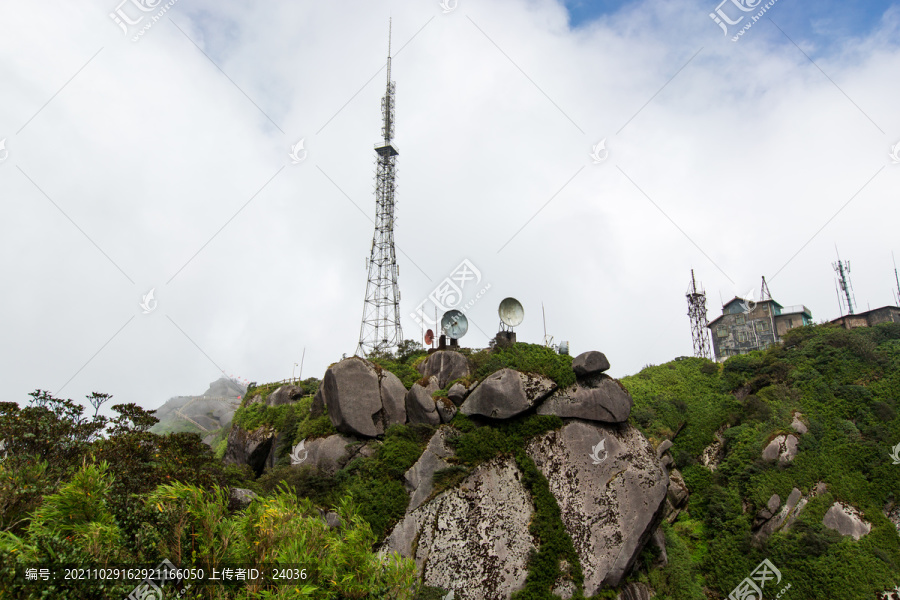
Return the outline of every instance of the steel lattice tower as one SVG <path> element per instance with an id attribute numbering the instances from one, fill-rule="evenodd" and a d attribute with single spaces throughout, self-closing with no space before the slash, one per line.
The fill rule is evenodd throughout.
<path id="1" fill-rule="evenodd" d="M 387 65 L 387 82 L 386 91 L 381 103 L 383 119 L 382 131 L 383 141 L 375 144 L 376 159 L 376 213 L 375 228 L 368 265 L 368 279 L 358 347 L 356 354 L 362 356 L 378 351 L 388 350 L 398 346 L 402 339 L 400 320 L 398 276 L 399 270 L 396 260 L 393 230 L 394 226 L 396 161 L 399 152 L 393 142 L 394 127 L 395 84 L 391 79 L 390 26 Z"/>
<path id="2" fill-rule="evenodd" d="M 688 301 L 689 309 L 688 316 L 690 317 L 693 342 L 694 355 L 698 357 L 710 359 L 712 358 L 709 339 L 707 335 L 708 324 L 707 319 L 706 296 L 704 291 L 698 290 L 693 269 L 691 272 L 691 284 L 686 297 Z"/>

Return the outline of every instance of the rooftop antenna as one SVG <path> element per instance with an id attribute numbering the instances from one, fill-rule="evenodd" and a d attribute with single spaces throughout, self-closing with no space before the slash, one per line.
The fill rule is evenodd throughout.
<path id="1" fill-rule="evenodd" d="M 771 300 L 772 298 L 771 294 L 764 276 L 762 276 L 762 279 L 760 295 L 760 302 L 763 302 L 767 300 Z"/>
<path id="2" fill-rule="evenodd" d="M 854 307 L 854 298 L 852 292 L 852 287 L 849 279 L 850 267 L 849 261 L 841 261 L 835 244 L 836 253 L 838 257 L 838 261 L 832 265 L 838 276 L 838 280 L 841 290 L 844 294 L 846 303 L 847 312 L 851 315 L 855 314 Z M 843 306 L 842 308 L 842 316 L 843 314 Z"/>
<path id="3" fill-rule="evenodd" d="M 694 352 L 695 357 L 711 359 L 712 355 L 710 348 L 710 343 L 707 334 L 708 324 L 707 319 L 706 296 L 705 291 L 698 289 L 693 269 L 692 268 L 690 286 L 686 296 L 689 308 L 688 316 L 690 317 Z"/>
<path id="4" fill-rule="evenodd" d="M 552 336 L 547 336 L 546 323 L 546 317 L 545 312 L 544 305 L 542 302 L 542 313 L 544 333 L 544 345 L 549 348 L 552 344 Z"/>
<path id="5" fill-rule="evenodd" d="M 402 339 L 399 304 L 400 294 L 398 283 L 399 269 L 397 264 L 394 243 L 394 226 L 396 157 L 400 153 L 393 142 L 394 132 L 394 113 L 395 83 L 391 81 L 391 54 L 390 50 L 391 24 L 389 20 L 389 36 L 386 91 L 381 103 L 383 119 L 382 131 L 383 143 L 374 144 L 377 158 L 375 194 L 376 198 L 376 218 L 370 258 L 367 262 L 368 271 L 367 286 L 359 340 L 356 354 L 362 356 L 378 351 L 384 351 L 398 346 Z"/>

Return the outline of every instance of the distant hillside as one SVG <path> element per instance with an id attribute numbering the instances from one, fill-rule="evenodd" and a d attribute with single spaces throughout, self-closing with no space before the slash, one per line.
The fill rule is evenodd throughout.
<path id="1" fill-rule="evenodd" d="M 154 414 L 160 421 L 149 430 L 160 435 L 178 432 L 192 432 L 197 433 L 210 443 L 216 433 L 224 427 L 229 426 L 234 413 L 246 390 L 244 386 L 226 377 L 222 377 L 210 384 L 208 389 L 200 396 L 178 396 L 168 399 Z"/>

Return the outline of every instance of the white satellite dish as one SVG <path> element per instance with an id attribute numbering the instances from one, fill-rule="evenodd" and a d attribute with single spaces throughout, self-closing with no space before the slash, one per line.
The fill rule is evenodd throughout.
<path id="1" fill-rule="evenodd" d="M 461 311 L 453 309 L 444 313 L 441 320 L 441 328 L 450 339 L 459 339 L 466 334 L 468 327 L 468 322 L 466 317 Z"/>
<path id="2" fill-rule="evenodd" d="M 499 305 L 498 312 L 502 323 L 511 329 L 516 326 L 520 325 L 524 319 L 524 310 L 520 302 L 514 298 L 508 297 L 503 300 Z"/>

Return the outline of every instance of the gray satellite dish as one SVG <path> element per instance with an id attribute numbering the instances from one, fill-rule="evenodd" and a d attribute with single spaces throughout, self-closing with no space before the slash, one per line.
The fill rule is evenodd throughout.
<path id="1" fill-rule="evenodd" d="M 508 297 L 500 303 L 498 311 L 501 321 L 505 325 L 510 328 L 520 325 L 524 319 L 524 310 L 520 302 L 514 298 Z"/>
<path id="2" fill-rule="evenodd" d="M 441 328 L 450 339 L 458 339 L 462 337 L 467 333 L 468 323 L 466 316 L 461 311 L 453 309 L 444 313 L 441 320 Z"/>

